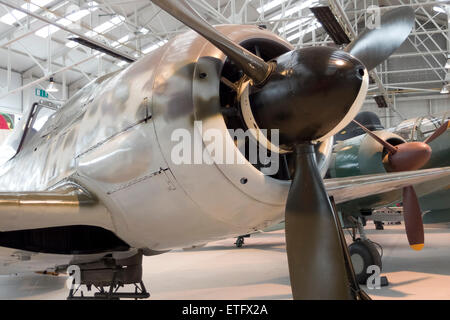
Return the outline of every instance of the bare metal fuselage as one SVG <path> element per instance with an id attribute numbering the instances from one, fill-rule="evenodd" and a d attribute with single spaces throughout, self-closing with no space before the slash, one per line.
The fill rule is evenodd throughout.
<path id="1" fill-rule="evenodd" d="M 52 190 L 70 182 L 82 186 L 98 199 L 97 205 L 73 207 L 69 213 L 63 207 L 60 212 L 42 206 L 22 218 L 21 212 L 9 219 L 15 222 L 2 227 L 1 231 L 74 225 L 92 225 L 111 230 L 133 248 L 146 248 L 157 251 L 188 246 L 252 232 L 283 220 L 284 205 L 290 182 L 279 181 L 264 175 L 249 163 L 245 165 L 175 165 L 171 159 L 171 150 L 176 143 L 170 140 L 174 129 L 186 128 L 201 145 L 201 136 L 195 133 L 194 121 L 203 121 L 203 129 L 214 128 L 226 133 L 227 128 L 220 110 L 219 92 L 220 72 L 226 56 L 195 32 L 188 32 L 171 41 L 166 45 L 117 74 L 97 80 L 77 93 L 60 111 L 54 114 L 41 131 L 11 160 L 1 168 L 0 192 L 31 192 Z M 268 31 L 252 26 L 220 26 L 220 30 L 237 43 L 256 38 L 272 40 L 290 48 L 289 44 Z M 230 136 L 226 144 L 232 144 L 237 157 L 244 157 L 234 146 L 234 141 Z M 246 184 L 241 183 L 242 178 L 248 179 Z"/>

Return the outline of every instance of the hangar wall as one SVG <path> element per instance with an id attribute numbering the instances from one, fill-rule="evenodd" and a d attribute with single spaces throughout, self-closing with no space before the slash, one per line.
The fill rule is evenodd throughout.
<path id="1" fill-rule="evenodd" d="M 22 93 L 21 92 L 9 95 L 5 97 L 0 99 L 0 112 L 18 113 L 22 113 Z M 22 86 L 22 77 L 20 73 L 15 72 L 11 72 L 11 89 L 16 88 Z M 9 89 L 6 87 L 7 81 L 7 70 L 0 68 L 0 82 L 2 87 L 0 91 L 0 96 Z"/>

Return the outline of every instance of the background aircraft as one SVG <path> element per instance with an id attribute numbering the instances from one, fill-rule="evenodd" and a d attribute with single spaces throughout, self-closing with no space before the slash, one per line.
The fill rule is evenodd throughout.
<path id="1" fill-rule="evenodd" d="M 366 97 L 369 81 L 368 71 L 383 62 L 404 42 L 414 25 L 414 10 L 401 7 L 382 16 L 380 28 L 365 31 L 353 42 L 343 49 L 320 47 L 296 50 L 287 42 L 268 31 L 254 26 L 210 26 L 183 0 L 152 0 L 155 4 L 194 30 L 176 37 L 162 47 L 120 72 L 102 77 L 84 88 L 59 109 L 53 105 L 35 104 L 6 145 L 10 158 L 0 169 L 0 230 L 0 267 L 2 273 L 51 270 L 57 271 L 71 270 L 80 275 L 79 283 L 98 288 L 96 298 L 149 297 L 142 282 L 142 257 L 163 253 L 168 250 L 249 233 L 282 220 L 286 220 L 286 241 L 292 291 L 294 299 L 368 299 L 356 282 L 339 222 L 333 205 L 380 192 L 429 183 L 442 187 L 438 178 L 450 176 L 450 168 L 396 173 L 323 181 L 320 168 L 327 168 L 330 158 L 332 137 L 343 129 L 359 111 Z M 244 165 L 202 164 L 176 164 L 170 155 L 176 143 L 170 138 L 175 129 L 186 129 L 201 145 L 207 142 L 194 125 L 194 120 L 203 122 L 203 128 L 213 128 L 222 132 L 235 157 L 244 160 Z M 227 129 L 279 129 L 281 142 L 274 146 L 268 137 L 258 136 L 260 146 L 277 153 L 284 164 L 275 176 L 264 176 L 259 165 L 252 165 L 238 149 Z M 35 126 L 43 109 L 54 111 L 42 128 Z M 131 293 L 115 293 L 122 284 L 135 284 L 137 290 Z M 69 298 L 76 298 L 72 289 Z"/>
<path id="2" fill-rule="evenodd" d="M 381 258 L 374 244 L 365 238 L 360 218 L 370 217 L 375 209 L 379 208 L 399 205 L 403 207 L 405 219 L 405 226 L 410 244 L 417 250 L 422 249 L 424 238 L 423 223 L 450 222 L 450 179 L 443 188 L 436 188 L 432 185 L 417 188 L 419 199 L 417 205 L 414 194 L 406 194 L 410 199 L 404 199 L 406 193 L 399 191 L 389 192 L 353 200 L 337 205 L 346 227 L 361 231 L 363 240 L 354 238 L 354 242 L 350 247 L 350 254 L 360 256 L 354 260 L 365 264 L 356 267 L 358 277 L 361 283 L 365 282 L 368 276 L 364 270 L 369 266 L 375 264 L 381 266 Z M 395 146 L 407 146 L 412 143 L 428 141 L 429 149 L 419 144 L 419 148 L 424 148 L 426 155 L 424 161 L 419 164 L 422 168 L 436 168 L 450 166 L 450 145 L 449 114 L 437 116 L 429 116 L 406 120 L 396 127 L 387 129 L 382 128 L 380 121 L 375 114 L 365 112 L 356 116 L 356 121 L 373 132 L 381 139 Z M 339 143 L 335 146 L 328 176 L 332 178 L 346 177 L 370 174 L 379 174 L 395 170 L 385 161 L 389 146 L 385 146 L 367 133 L 354 121 L 336 137 Z M 413 154 L 403 157 L 402 162 L 421 157 Z M 342 141 L 342 137 L 348 138 Z"/>
<path id="3" fill-rule="evenodd" d="M 334 147 L 327 178 L 339 178 L 373 174 L 381 174 L 389 171 L 383 160 L 388 152 L 383 145 L 367 134 L 363 126 L 368 130 L 375 132 L 377 136 L 392 144 L 397 146 L 411 142 L 424 141 L 434 136 L 429 143 L 430 149 L 430 156 L 422 167 L 424 169 L 445 167 L 450 166 L 450 130 L 448 130 L 448 121 L 450 117 L 450 113 L 437 116 L 427 116 L 406 120 L 396 127 L 385 129 L 377 115 L 371 112 L 362 112 L 355 117 L 356 122 L 351 123 L 334 138 L 338 142 Z M 401 189 L 382 193 L 345 202 L 337 205 L 345 228 L 352 229 L 353 241 L 349 248 L 358 281 L 364 285 L 370 275 L 366 271 L 369 266 L 374 265 L 382 266 L 381 256 L 378 249 L 378 245 L 370 241 L 365 234 L 364 229 L 365 220 L 370 219 L 375 209 L 392 206 L 403 206 Z M 422 250 L 424 239 L 423 223 L 435 223 L 450 222 L 450 181 L 447 177 L 441 189 L 432 184 L 423 184 L 418 188 L 419 196 L 418 200 L 420 209 L 413 209 L 419 216 L 416 221 L 410 222 L 410 237 L 419 237 L 417 250 Z M 284 222 L 265 229 L 264 233 L 284 229 Z M 244 238 L 249 236 L 240 236 L 235 243 L 238 248 L 244 244 Z M 403 220 L 403 212 L 401 218 L 398 214 L 396 219 Z M 393 214 L 389 214 L 389 219 L 394 218 Z M 356 237 L 358 231 L 361 238 Z"/>

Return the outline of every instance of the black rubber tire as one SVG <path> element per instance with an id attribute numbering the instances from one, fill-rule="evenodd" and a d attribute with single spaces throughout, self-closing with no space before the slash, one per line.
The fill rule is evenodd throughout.
<path id="1" fill-rule="evenodd" d="M 374 221 L 375 227 L 376 225 L 376 230 L 384 230 L 384 223 L 380 221 Z"/>
<path id="2" fill-rule="evenodd" d="M 369 266 L 376 265 L 380 267 L 380 271 L 382 269 L 382 265 L 381 256 L 376 247 L 374 243 L 369 240 L 364 240 L 358 239 L 349 246 L 349 250 L 350 254 L 354 267 L 356 276 L 358 283 L 363 285 L 367 284 L 367 280 L 371 275 L 366 273 Z"/>
<path id="3" fill-rule="evenodd" d="M 241 248 L 244 244 L 245 240 L 244 242 L 244 238 L 240 237 L 238 238 L 237 239 L 235 244 L 237 248 Z"/>

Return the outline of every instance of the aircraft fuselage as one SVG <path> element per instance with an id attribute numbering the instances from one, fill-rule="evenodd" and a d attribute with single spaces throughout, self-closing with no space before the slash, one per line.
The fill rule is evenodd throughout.
<path id="1" fill-rule="evenodd" d="M 86 222 L 112 231 L 133 247 L 160 251 L 178 247 L 183 247 L 247 233 L 264 228 L 283 219 L 284 206 L 290 182 L 277 180 L 264 175 L 251 165 L 175 165 L 171 159 L 171 151 L 176 143 L 170 139 L 174 129 L 186 128 L 199 143 L 203 144 L 201 135 L 195 134 L 194 121 L 202 121 L 203 129 L 214 128 L 226 133 L 227 127 L 220 111 L 220 72 L 226 57 L 206 40 L 194 32 L 187 32 L 119 73 L 101 78 L 87 86 L 70 99 L 20 151 L 16 156 L 1 168 L 0 192 L 31 192 L 51 190 L 69 181 L 89 190 L 99 201 L 99 205 L 81 209 Z M 275 43 L 289 51 L 290 45 L 270 32 L 253 26 L 220 26 L 220 30 L 238 43 L 257 38 L 263 43 Z M 78 221 L 62 218 L 54 221 L 54 226 L 71 225 Z M 23 228 L 40 227 L 38 220 L 28 225 L 24 221 Z M 225 143 L 235 145 L 231 137 Z M 42 227 L 50 227 L 44 218 Z M 236 157 L 243 157 L 236 148 Z M 38 216 L 46 215 L 45 209 Z"/>

